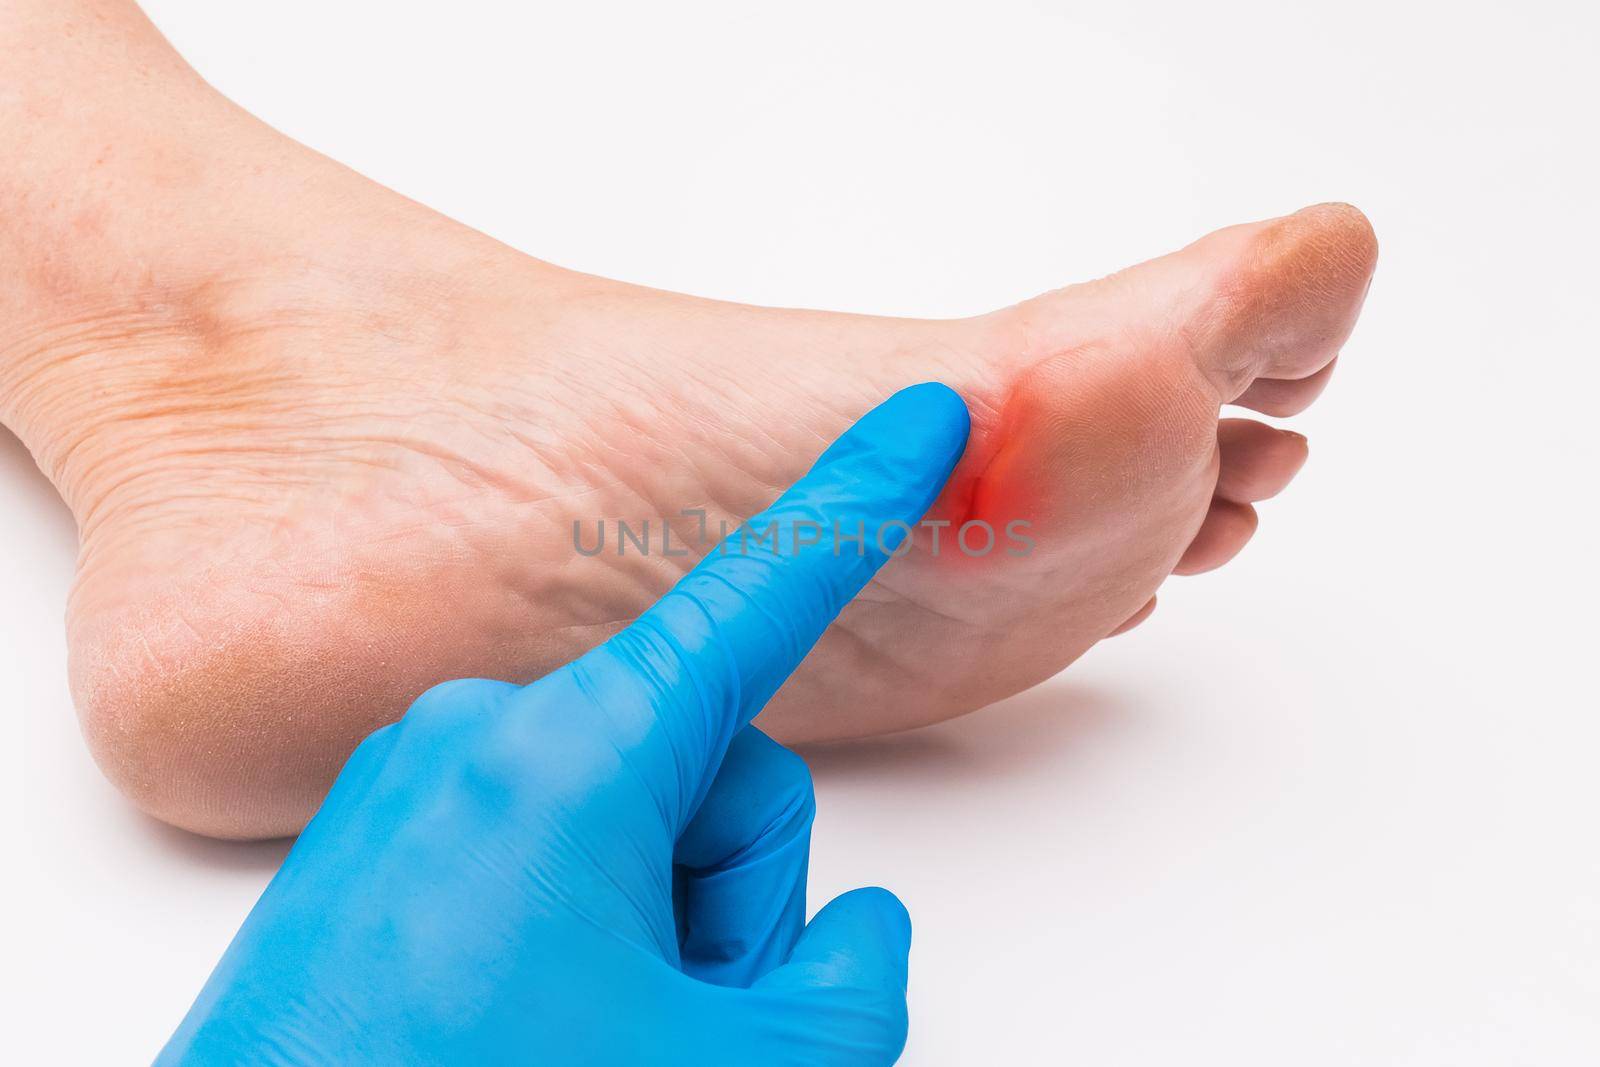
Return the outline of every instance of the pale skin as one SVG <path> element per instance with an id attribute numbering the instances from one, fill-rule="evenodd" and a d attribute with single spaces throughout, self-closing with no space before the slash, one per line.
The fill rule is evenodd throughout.
<path id="1" fill-rule="evenodd" d="M 111 780 L 151 815 L 204 834 L 245 838 L 293 833 L 305 823 L 353 745 L 438 680 L 475 675 L 528 682 L 604 640 L 664 592 L 695 556 L 578 554 L 572 523 L 669 517 L 689 545 L 702 508 L 712 524 L 753 514 L 802 474 L 829 440 L 899 387 L 937 379 L 959 390 L 973 415 L 972 441 L 933 518 L 1031 523 L 1029 555 L 934 553 L 927 530 L 844 613 L 758 722 L 787 743 L 905 730 L 975 710 L 1051 677 L 1098 641 L 1146 619 L 1162 580 L 1223 565 L 1256 530 L 1254 504 L 1282 490 L 1308 455 L 1304 437 L 1249 419 L 1220 417 L 1224 404 L 1290 416 L 1317 398 L 1355 321 L 1377 258 L 1373 231 L 1357 209 L 1337 204 L 1222 230 L 1161 259 L 971 319 L 930 322 L 742 306 L 665 293 L 569 271 L 526 256 L 373 183 L 264 126 L 203 83 L 131 4 L 117 0 L 5 0 L 0 18 L 0 419 L 21 438 L 76 515 L 82 549 L 67 616 L 72 689 L 92 751 Z"/>

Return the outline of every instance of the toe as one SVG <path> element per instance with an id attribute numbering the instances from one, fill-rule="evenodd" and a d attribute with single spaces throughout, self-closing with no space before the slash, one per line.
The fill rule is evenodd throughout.
<path id="1" fill-rule="evenodd" d="M 1198 532 L 1172 572 L 1179 575 L 1192 575 L 1215 569 L 1232 559 L 1246 544 L 1255 531 L 1258 521 L 1255 509 L 1248 504 L 1215 498 Z"/>
<path id="2" fill-rule="evenodd" d="M 1328 364 L 1308 377 L 1297 379 L 1260 378 L 1251 383 L 1232 403 L 1275 417 L 1282 417 L 1297 414 L 1309 407 L 1323 391 L 1334 371 L 1336 361 Z"/>
<path id="3" fill-rule="evenodd" d="M 1300 434 L 1278 429 L 1257 421 L 1244 419 L 1223 419 L 1218 426 L 1220 465 L 1215 492 L 1217 497 L 1239 503 L 1249 503 L 1267 499 L 1279 493 L 1302 467 L 1308 455 L 1307 439 Z"/>
<path id="4" fill-rule="evenodd" d="M 1335 357 L 1354 326 L 1376 265 L 1377 247 L 1372 228 L 1362 213 L 1346 204 L 1314 206 L 1273 222 L 1221 231 L 1185 250 L 1192 267 L 1209 278 L 1197 291 L 1205 295 L 1188 332 L 1194 344 L 1194 357 L 1227 402 L 1241 397 L 1258 379 L 1281 379 L 1311 382 Z"/>
<path id="5" fill-rule="evenodd" d="M 1151 616 L 1156 606 L 1157 601 L 1155 597 L 1151 597 L 1140 609 L 1114 629 L 1106 636 L 1115 636 L 1125 633 L 1139 625 Z"/>

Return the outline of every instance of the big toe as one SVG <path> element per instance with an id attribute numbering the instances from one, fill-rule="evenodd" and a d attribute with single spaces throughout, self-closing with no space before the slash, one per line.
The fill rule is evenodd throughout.
<path id="1" fill-rule="evenodd" d="M 1217 389 L 1222 402 L 1237 402 L 1274 414 L 1288 414 L 1308 404 L 1326 381 L 1328 369 L 1355 325 L 1376 264 L 1377 242 L 1371 225 L 1359 210 L 1347 204 L 1322 204 L 1276 220 L 1224 229 L 1194 243 L 1175 257 L 1193 280 L 1185 330 L 1200 368 Z"/>

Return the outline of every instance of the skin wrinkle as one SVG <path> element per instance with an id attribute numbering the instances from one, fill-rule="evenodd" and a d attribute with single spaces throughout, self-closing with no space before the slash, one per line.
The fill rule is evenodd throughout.
<path id="1" fill-rule="evenodd" d="M 892 685 L 911 685 L 927 687 L 939 669 L 930 665 L 918 667 L 914 663 L 928 664 L 926 658 L 913 645 L 897 655 L 894 645 L 882 642 L 880 634 L 863 632 L 869 629 L 876 631 L 881 625 L 867 605 L 857 608 L 853 602 L 850 610 L 841 614 L 824 638 L 836 642 L 847 639 L 858 662 L 864 661 L 874 673 L 883 677 Z M 864 726 L 856 733 L 844 733 L 843 737 L 858 737 L 867 735 Z M 889 605 L 879 603 L 878 619 L 889 609 Z M 942 700 L 950 698 L 947 690 L 941 693 Z M 935 692 L 944 686 L 942 678 Z M 765 727 L 758 717 L 757 725 Z"/>
<path id="2" fill-rule="evenodd" d="M 709 473 L 717 464 L 704 465 L 697 453 L 709 444 L 705 431 L 718 432 L 713 418 L 696 420 L 693 403 L 686 396 L 682 402 L 668 405 L 668 409 L 684 409 L 686 413 L 677 420 L 682 429 L 662 428 L 659 418 L 646 411 L 642 420 L 631 420 L 628 427 L 633 436 L 647 440 L 667 439 L 660 454 L 652 455 L 648 464 L 640 465 L 637 459 L 615 462 L 615 469 L 626 473 L 638 468 L 642 475 L 618 474 L 621 484 L 626 485 L 640 505 L 638 510 L 594 517 L 628 520 L 648 519 L 658 525 L 661 517 L 677 518 L 684 507 L 694 503 L 706 505 L 708 530 L 715 531 L 720 520 L 734 525 L 750 513 L 740 512 L 732 501 L 768 500 L 777 495 L 777 487 L 761 476 L 747 476 L 748 461 L 726 463 L 718 476 Z M 683 484 L 699 485 L 702 498 L 685 502 L 677 487 Z M 656 485 L 659 478 L 650 476 L 649 471 L 690 471 Z M 680 537 L 680 542 L 696 556 L 703 547 Z M 690 524 L 686 521 L 679 528 L 680 536 Z M 695 420 L 699 426 L 686 425 Z"/>

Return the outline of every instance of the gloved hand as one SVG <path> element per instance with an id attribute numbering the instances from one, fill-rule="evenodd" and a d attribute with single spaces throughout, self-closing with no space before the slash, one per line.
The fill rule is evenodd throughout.
<path id="1" fill-rule="evenodd" d="M 161 1062 L 460 1064 L 880 1065 L 893 1063 L 904 1043 L 909 918 L 885 890 L 845 893 L 802 927 L 812 799 L 803 762 L 747 725 L 937 496 L 966 443 L 967 412 L 953 391 L 931 383 L 897 392 L 838 439 L 799 483 L 715 550 L 627 629 L 580 659 L 526 687 L 475 679 L 444 683 L 421 696 L 401 721 L 366 738 L 248 918 L 161 1057 Z"/>

